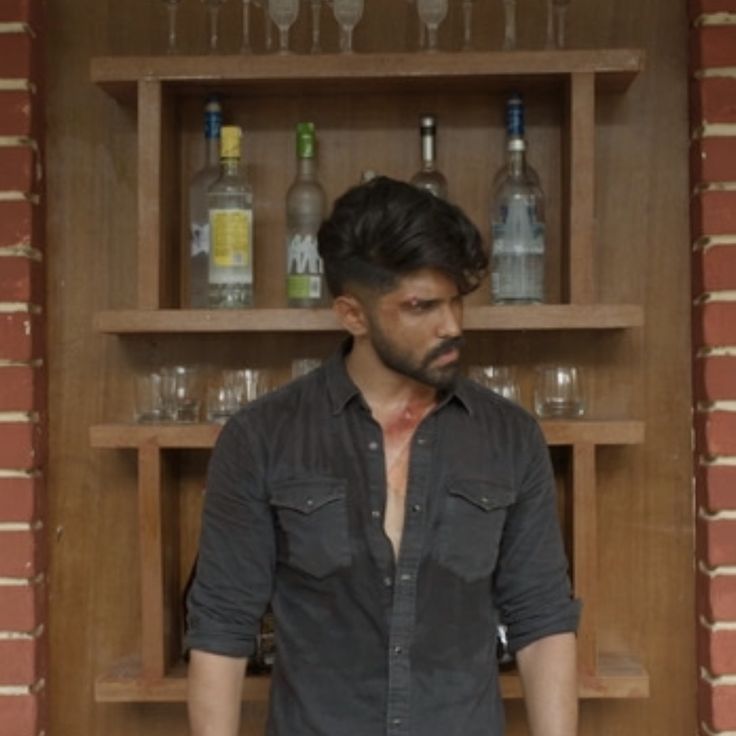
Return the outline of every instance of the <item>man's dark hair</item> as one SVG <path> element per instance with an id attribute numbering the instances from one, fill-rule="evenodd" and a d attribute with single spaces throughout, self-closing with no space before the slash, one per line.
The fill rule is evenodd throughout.
<path id="1" fill-rule="evenodd" d="M 341 295 L 350 284 L 384 292 L 393 289 L 401 277 L 423 268 L 437 269 L 453 280 L 461 294 L 469 293 L 478 287 L 488 267 L 488 261 L 478 229 L 459 208 L 409 184 L 384 177 L 377 177 L 369 182 L 350 189 L 336 201 L 331 215 L 322 225 L 318 233 L 319 251 L 323 260 L 327 284 L 333 296 Z"/>

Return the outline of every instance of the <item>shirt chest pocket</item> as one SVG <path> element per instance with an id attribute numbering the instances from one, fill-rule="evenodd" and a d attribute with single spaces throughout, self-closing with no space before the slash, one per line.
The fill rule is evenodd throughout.
<path id="1" fill-rule="evenodd" d="M 325 577 L 340 568 L 349 566 L 351 558 L 348 529 L 345 480 L 326 477 L 310 477 L 293 479 L 275 484 L 271 490 L 271 503 L 276 517 L 277 535 L 277 553 L 279 563 L 295 568 L 318 578 Z"/>
<path id="2" fill-rule="evenodd" d="M 508 507 L 513 503 L 514 495 L 510 484 L 481 480 L 457 480 L 449 483 L 445 489 L 444 508 L 438 527 L 437 552 L 437 562 L 466 581 L 471 582 L 491 575 L 495 566 Z"/>

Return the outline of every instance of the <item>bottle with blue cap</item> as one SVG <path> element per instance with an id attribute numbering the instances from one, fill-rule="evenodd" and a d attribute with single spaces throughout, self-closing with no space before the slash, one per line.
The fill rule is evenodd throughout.
<path id="1" fill-rule="evenodd" d="M 523 99 L 515 93 L 508 100 L 506 112 L 507 134 L 507 162 L 495 179 L 491 217 L 492 244 L 491 257 L 491 285 L 493 302 L 501 304 L 532 304 L 545 302 L 545 238 L 544 197 L 537 173 L 527 164 Z"/>

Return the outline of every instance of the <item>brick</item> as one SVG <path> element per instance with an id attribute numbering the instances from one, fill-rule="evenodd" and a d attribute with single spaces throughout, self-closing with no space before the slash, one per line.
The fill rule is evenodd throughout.
<path id="1" fill-rule="evenodd" d="M 691 93 L 692 111 L 698 124 L 702 122 L 715 123 L 731 123 L 736 122 L 736 78 L 705 78 L 696 80 L 691 85 Z"/>
<path id="2" fill-rule="evenodd" d="M 703 14 L 727 12 L 732 12 L 736 13 L 736 0 L 689 0 L 688 7 L 690 18 L 694 19 Z"/>
<path id="3" fill-rule="evenodd" d="M 36 113 L 39 102 L 34 103 L 34 97 L 30 91 L 1 91 L 0 96 L 0 136 L 12 136 L 33 137 L 34 127 L 37 117 Z"/>
<path id="4" fill-rule="evenodd" d="M 736 181 L 736 137 L 707 137 L 693 140 L 690 149 L 691 174 L 693 182 L 700 183 L 709 183 L 725 181 Z"/>
<path id="5" fill-rule="evenodd" d="M 736 191 L 707 190 L 698 193 L 693 199 L 691 210 L 693 231 L 700 235 L 728 235 L 736 233 Z"/>
<path id="6" fill-rule="evenodd" d="M 0 424 L 0 467 L 21 470 L 29 470 L 39 466 L 41 459 L 40 447 L 41 429 L 38 424 L 28 423 L 17 423 L 11 422 Z"/>
<path id="7" fill-rule="evenodd" d="M 43 281 L 43 268 L 41 263 L 27 257 L 17 257 L 8 256 L 0 258 L 0 302 L 19 302 L 39 304 L 44 302 Z M 0 396 L 2 393 L 1 378 L 0 380 Z"/>
<path id="8" fill-rule="evenodd" d="M 0 359 L 16 361 L 29 361 L 41 355 L 43 344 L 43 322 L 39 315 L 23 312 L 15 313 L 0 313 Z"/>
<path id="9" fill-rule="evenodd" d="M 708 356 L 693 361 L 695 394 L 697 401 L 736 400 L 736 357 L 730 356 Z"/>
<path id="10" fill-rule="evenodd" d="M 696 445 L 700 454 L 709 455 L 736 455 L 736 412 L 716 411 L 703 412 L 696 414 L 694 424 L 695 429 Z"/>
<path id="11" fill-rule="evenodd" d="M 20 531 L 0 531 L 0 577 L 26 578 L 35 576 L 45 568 L 45 528 Z"/>
<path id="12" fill-rule="evenodd" d="M 698 555 L 709 567 L 726 566 L 736 565 L 736 519 L 707 519 L 697 518 L 697 533 L 696 540 Z"/>
<path id="13" fill-rule="evenodd" d="M 724 302 L 709 302 L 697 305 L 693 310 L 693 336 L 695 349 L 706 346 L 736 345 L 736 303 Z"/>
<path id="14" fill-rule="evenodd" d="M 39 248 L 43 235 L 43 226 L 40 208 L 27 201 L 17 202 L 0 202 L 0 247 L 15 246 L 31 246 Z"/>
<path id="15" fill-rule="evenodd" d="M 28 412 L 38 409 L 44 402 L 44 373 L 42 368 L 29 365 L 11 365 L 7 366 L 0 366 L 0 411 L 24 411 Z"/>
<path id="16" fill-rule="evenodd" d="M 43 583 L 36 584 L 15 586 L 0 586 L 0 630 L 31 633 L 46 619 L 46 589 Z"/>
<path id="17" fill-rule="evenodd" d="M 693 285 L 697 293 L 701 294 L 709 291 L 736 290 L 736 236 L 733 245 L 729 244 L 719 245 L 696 251 L 693 255 Z"/>
<path id="18" fill-rule="evenodd" d="M 699 713 L 700 719 L 706 723 L 712 731 L 730 731 L 736 728 L 736 685 L 712 685 L 701 679 L 698 689 Z"/>
<path id="19" fill-rule="evenodd" d="M 18 736 L 38 736 L 41 729 L 42 718 L 41 714 L 45 707 L 43 695 L 37 694 L 18 696 L 0 696 L 0 722 L 7 731 L 1 732 Z"/>
<path id="20" fill-rule="evenodd" d="M 31 193 L 36 189 L 35 163 L 35 154 L 32 148 L 28 146 L 9 146 L 0 148 L 0 191 L 15 191 Z"/>
<path id="21" fill-rule="evenodd" d="M 0 34 L 0 78 L 30 79 L 34 77 L 32 45 L 32 38 L 26 33 Z"/>
<path id="22" fill-rule="evenodd" d="M 719 575 L 711 577 L 698 570 L 696 581 L 698 611 L 710 621 L 722 620 L 736 620 L 736 576 L 730 575 Z"/>
<path id="23" fill-rule="evenodd" d="M 20 477 L 18 478 L 0 478 L 0 522 L 30 522 L 41 517 L 44 512 L 44 484 L 41 477 Z"/>
<path id="24" fill-rule="evenodd" d="M 736 631 L 730 630 L 713 630 L 703 626 L 698 626 L 698 643 L 700 664 L 706 667 L 710 673 L 717 676 L 731 674 L 736 670 Z"/>
<path id="25" fill-rule="evenodd" d="M 691 64 L 696 69 L 707 69 L 705 68 L 736 66 L 736 26 L 702 26 L 691 31 Z"/>
<path id="26" fill-rule="evenodd" d="M 34 639 L 20 640 L 0 641 L 0 685 L 33 685 L 41 678 L 41 669 L 44 658 L 42 641 Z"/>

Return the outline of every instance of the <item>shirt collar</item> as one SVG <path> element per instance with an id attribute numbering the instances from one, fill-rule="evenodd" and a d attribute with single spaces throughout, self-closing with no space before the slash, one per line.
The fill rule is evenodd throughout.
<path id="1" fill-rule="evenodd" d="M 358 398 L 364 406 L 365 404 L 360 391 L 348 374 L 345 364 L 345 359 L 352 347 L 352 338 L 348 337 L 343 342 L 340 348 L 325 362 L 325 368 L 327 383 L 327 390 L 331 401 L 333 413 L 337 415 L 343 411 L 353 398 Z M 437 409 L 441 408 L 452 401 L 456 401 L 472 416 L 472 403 L 468 390 L 468 381 L 461 376 L 452 388 L 440 396 Z"/>

